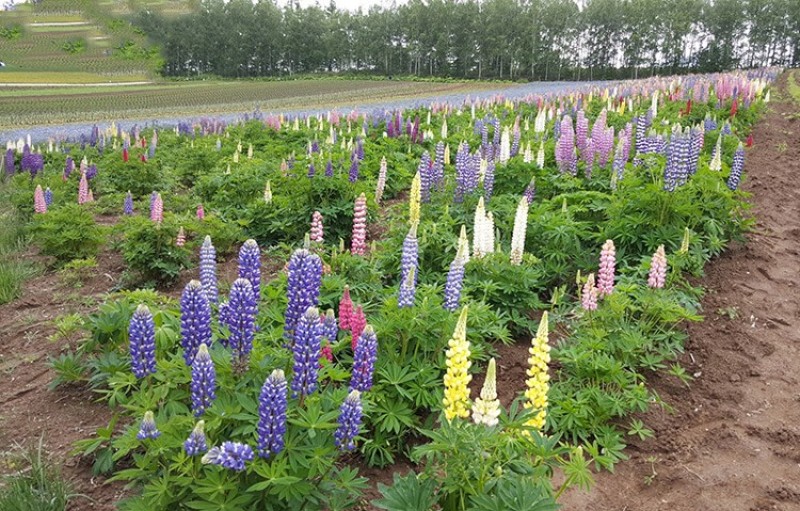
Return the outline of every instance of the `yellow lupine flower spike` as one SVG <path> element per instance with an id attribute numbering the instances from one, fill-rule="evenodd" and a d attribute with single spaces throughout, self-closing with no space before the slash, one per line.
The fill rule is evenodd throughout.
<path id="1" fill-rule="evenodd" d="M 471 376 L 468 371 L 471 365 L 470 359 L 470 345 L 466 338 L 467 307 L 465 306 L 462 310 L 452 337 L 448 344 L 449 348 L 446 353 L 447 359 L 446 363 L 447 369 L 444 379 L 445 386 L 443 403 L 446 420 L 450 421 L 456 417 L 465 418 L 469 417 L 469 407 L 470 391 L 468 385 L 471 380 Z"/>
<path id="2" fill-rule="evenodd" d="M 541 319 L 536 335 L 532 341 L 532 345 L 529 351 L 530 355 L 528 362 L 530 366 L 527 371 L 527 375 L 525 396 L 527 400 L 524 406 L 526 409 L 533 408 L 536 412 L 532 419 L 528 421 L 527 425 L 535 428 L 540 431 L 544 429 L 547 411 L 549 384 L 548 364 L 550 360 L 550 348 L 548 344 L 548 314 L 545 310 Z"/>

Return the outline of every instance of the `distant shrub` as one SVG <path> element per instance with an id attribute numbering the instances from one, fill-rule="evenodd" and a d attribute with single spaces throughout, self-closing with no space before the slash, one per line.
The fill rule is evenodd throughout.
<path id="1" fill-rule="evenodd" d="M 61 265 L 74 259 L 84 259 L 91 258 L 96 256 L 105 239 L 102 227 L 96 224 L 93 216 L 87 209 L 76 204 L 72 204 L 54 209 L 43 215 L 37 215 L 34 221 L 32 229 L 35 243 L 39 245 L 43 254 L 54 257 Z"/>

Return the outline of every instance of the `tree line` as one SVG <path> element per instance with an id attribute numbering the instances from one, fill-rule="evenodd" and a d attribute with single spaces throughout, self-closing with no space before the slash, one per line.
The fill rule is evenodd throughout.
<path id="1" fill-rule="evenodd" d="M 172 76 L 215 75 L 226 77 L 286 76 L 297 73 L 340 72 L 461 78 L 547 80 L 614 79 L 770 65 L 800 66 L 800 0 L 412 0 L 402 5 L 377 6 L 356 13 L 338 9 L 333 1 L 327 6 L 300 7 L 295 0 L 280 8 L 274 0 L 198 0 L 189 14 L 167 17 L 145 11 L 136 14 L 134 23 L 162 48 L 164 74 Z"/>

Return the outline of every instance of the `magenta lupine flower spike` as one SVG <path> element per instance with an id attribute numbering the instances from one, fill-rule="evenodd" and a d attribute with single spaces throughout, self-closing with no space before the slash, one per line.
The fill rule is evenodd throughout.
<path id="1" fill-rule="evenodd" d="M 153 317 L 147 305 L 141 304 L 137 308 L 132 317 L 129 326 L 129 348 L 131 359 L 131 368 L 133 373 L 136 378 L 143 378 L 149 374 L 156 372 L 155 347 L 155 327 Z"/>
<path id="2" fill-rule="evenodd" d="M 156 425 L 154 415 L 152 411 L 146 411 L 141 422 L 139 431 L 137 435 L 137 439 L 144 440 L 148 438 L 153 439 L 157 438 L 161 434 Z"/>
<path id="3" fill-rule="evenodd" d="M 181 315 L 181 346 L 183 347 L 185 363 L 190 366 L 195 359 L 199 347 L 203 344 L 210 345 L 212 336 L 211 327 L 211 310 L 209 302 L 201 283 L 196 280 L 192 280 L 186 286 L 182 294 L 180 303 Z"/>
<path id="4" fill-rule="evenodd" d="M 248 239 L 242 246 L 239 253 L 239 260 L 238 277 L 249 280 L 256 300 L 260 300 L 260 289 L 261 271 L 260 250 L 256 241 L 252 239 Z"/>
<path id="5" fill-rule="evenodd" d="M 361 402 L 359 390 L 352 390 L 340 408 L 340 413 L 338 421 L 339 426 L 334 434 L 335 444 L 340 451 L 352 451 L 355 447 L 355 439 L 358 434 L 361 422 L 363 408 Z"/>
<path id="6" fill-rule="evenodd" d="M 597 288 L 600 297 L 611 294 L 614 288 L 615 272 L 615 247 L 612 240 L 606 240 L 601 250 L 600 267 L 598 273 Z"/>
<path id="7" fill-rule="evenodd" d="M 47 213 L 47 205 L 45 200 L 44 193 L 40 185 L 37 186 L 34 193 L 34 209 L 35 213 L 42 214 Z"/>
<path id="8" fill-rule="evenodd" d="M 212 404 L 216 397 L 216 375 L 214 365 L 207 348 L 206 344 L 201 344 L 196 353 L 197 353 L 191 366 L 191 382 L 190 386 L 191 392 L 192 410 L 195 416 L 201 416 Z"/>
<path id="9" fill-rule="evenodd" d="M 297 249 L 291 257 L 288 266 L 287 296 L 288 300 L 285 316 L 284 336 L 288 339 L 292 339 L 301 316 L 311 307 L 315 307 L 318 303 L 320 289 L 323 270 L 322 261 L 319 256 L 304 249 Z"/>
<path id="10" fill-rule="evenodd" d="M 372 386 L 374 368 L 377 360 L 378 346 L 377 337 L 371 325 L 367 325 L 360 336 L 354 352 L 353 366 L 350 384 L 350 390 L 356 390 L 363 392 L 370 390 Z"/>
<path id="11" fill-rule="evenodd" d="M 364 255 L 366 251 L 366 224 L 367 210 L 366 197 L 363 192 L 356 200 L 354 208 L 354 216 L 351 249 L 351 253 L 355 255 Z"/>
<path id="12" fill-rule="evenodd" d="M 357 346 L 358 340 L 367 324 L 366 318 L 363 309 L 362 305 L 358 305 L 354 312 L 350 322 L 351 336 L 351 347 L 354 353 Z"/>
<path id="13" fill-rule="evenodd" d="M 204 421 L 198 421 L 189 437 L 184 443 L 184 450 L 188 456 L 193 456 L 205 453 L 208 450 L 206 438 L 204 430 Z"/>
<path id="14" fill-rule="evenodd" d="M 314 307 L 309 307 L 299 320 L 294 335 L 294 342 L 292 347 L 293 355 L 293 375 L 291 386 L 294 395 L 308 396 L 316 390 L 317 386 L 318 371 L 321 348 L 322 327 L 320 321 L 318 309 Z"/>
<path id="15" fill-rule="evenodd" d="M 246 360 L 251 350 L 255 331 L 255 321 L 257 309 L 256 300 L 249 280 L 241 278 L 235 280 L 231 287 L 227 309 L 225 313 L 226 323 L 230 330 L 229 343 L 235 359 L 242 363 Z"/>
<path id="16" fill-rule="evenodd" d="M 163 201 L 160 193 L 157 193 L 152 203 L 151 210 L 151 221 L 155 222 L 160 224 L 163 220 Z"/>
<path id="17" fill-rule="evenodd" d="M 343 330 L 349 331 L 351 328 L 351 323 L 354 311 L 353 304 L 350 294 L 349 286 L 346 285 L 344 289 L 343 295 L 339 305 L 339 327 Z"/>
<path id="18" fill-rule="evenodd" d="M 310 235 L 310 240 L 317 243 L 323 243 L 324 239 L 323 228 L 323 219 L 322 214 L 318 211 L 314 211 L 312 218 L 311 228 Z"/>
<path id="19" fill-rule="evenodd" d="M 581 298 L 581 304 L 584 310 L 593 311 L 597 309 L 597 303 L 598 291 L 595 285 L 595 281 L 594 274 L 590 274 L 583 288 Z"/>
<path id="20" fill-rule="evenodd" d="M 218 286 L 216 266 L 216 250 L 212 243 L 210 236 L 207 235 L 205 238 L 200 250 L 200 261 L 199 265 L 200 275 L 200 281 L 208 299 L 212 303 L 218 302 Z"/>
<path id="21" fill-rule="evenodd" d="M 665 254 L 664 245 L 660 245 L 652 257 L 650 267 L 648 279 L 648 286 L 652 288 L 664 288 L 667 269 L 667 259 Z"/>
<path id="22" fill-rule="evenodd" d="M 286 430 L 288 392 L 286 379 L 283 370 L 275 369 L 265 381 L 262 387 L 259 399 L 259 419 L 257 429 L 258 442 L 257 447 L 259 456 L 267 459 L 280 453 L 284 447 L 284 437 Z"/>
<path id="23" fill-rule="evenodd" d="M 81 178 L 79 183 L 78 196 L 78 204 L 84 204 L 89 202 L 89 192 L 88 181 L 85 172 L 81 174 Z"/>
<path id="24" fill-rule="evenodd" d="M 245 470 L 245 463 L 254 460 L 254 453 L 252 449 L 249 445 L 236 442 L 225 441 L 221 446 L 214 447 L 205 454 L 201 460 L 203 464 L 214 464 L 232 470 L 241 472 Z"/>
<path id="25" fill-rule="evenodd" d="M 196 211 L 196 215 L 199 220 L 204 220 L 205 216 L 205 213 L 204 208 L 202 204 L 198 204 Z"/>

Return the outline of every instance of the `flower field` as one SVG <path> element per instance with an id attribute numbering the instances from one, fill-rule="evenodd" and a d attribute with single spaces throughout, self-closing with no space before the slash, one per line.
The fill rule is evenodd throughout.
<path id="1" fill-rule="evenodd" d="M 635 414 L 666 405 L 647 383 L 656 372 L 683 386 L 693 378 L 680 364 L 688 323 L 699 321 L 701 291 L 693 277 L 752 225 L 740 190 L 753 125 L 767 105 L 778 69 L 752 71 L 628 81 L 569 93 L 435 103 L 426 108 L 341 112 L 302 116 L 258 115 L 246 122 L 230 125 L 211 119 L 162 130 L 94 129 L 77 141 L 34 144 L 27 140 L 9 142 L 2 160 L 3 190 L 51 271 L 95 270 L 103 258 L 120 257 L 126 270 L 104 302 L 77 320 L 77 340 L 51 361 L 56 387 L 88 389 L 111 410 L 111 423 L 74 444 L 74 453 L 91 463 L 94 472 L 131 485 L 132 493 L 118 505 L 125 510 L 220 509 L 370 509 L 363 495 L 373 496 L 372 508 L 393 510 L 554 509 L 565 490 L 591 486 L 591 469 L 611 470 L 625 458 L 628 440 L 654 434 Z M 377 486 L 361 474 L 392 468 L 408 462 L 416 469 Z"/>

